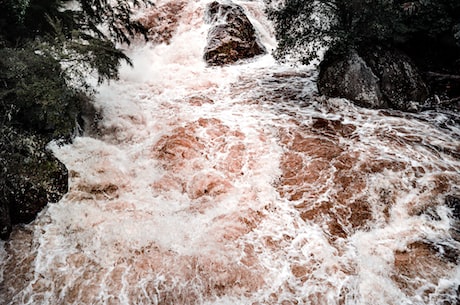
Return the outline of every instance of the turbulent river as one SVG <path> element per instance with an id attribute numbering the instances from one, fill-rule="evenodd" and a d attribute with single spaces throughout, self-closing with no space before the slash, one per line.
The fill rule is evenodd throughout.
<path id="1" fill-rule="evenodd" d="M 207 0 L 179 2 L 156 1 L 164 22 L 159 25 L 169 43 L 136 42 L 127 50 L 135 67 L 122 67 L 120 80 L 100 86 L 95 105 L 102 117 L 93 129 L 66 145 L 51 144 L 50 148 L 70 171 L 70 190 L 60 202 L 50 203 L 32 224 L 15 228 L 10 241 L 0 243 L 0 304 L 241 304 L 245 305 L 282 304 L 458 304 L 460 277 L 458 255 L 460 246 L 452 211 L 445 202 L 448 195 L 460 195 L 460 126 L 447 114 L 432 112 L 413 114 L 359 108 L 342 99 L 325 99 L 316 92 L 314 67 L 295 67 L 279 64 L 268 54 L 233 66 L 207 67 L 202 58 L 209 26 L 203 22 Z M 275 47 L 271 26 L 264 15 L 264 1 L 238 1 L 256 27 L 261 41 L 269 51 Z"/>

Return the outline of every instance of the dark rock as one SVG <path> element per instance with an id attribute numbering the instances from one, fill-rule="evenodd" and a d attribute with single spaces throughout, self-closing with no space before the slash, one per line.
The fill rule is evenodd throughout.
<path id="1" fill-rule="evenodd" d="M 27 223 L 33 220 L 40 211 L 50 202 L 57 202 L 67 192 L 68 186 L 68 172 L 65 166 L 53 156 L 51 152 L 46 150 L 45 146 L 47 141 L 42 137 L 4 126 L 0 128 L 0 161 L 2 168 L 2 175 L 0 178 L 0 212 L 2 212 L 0 219 L 0 237 L 4 239 L 8 238 L 12 225 L 20 223 Z"/>
<path id="2" fill-rule="evenodd" d="M 7 239 L 9 236 L 11 232 L 12 227 L 11 226 L 11 222 L 9 208 L 8 204 L 4 200 L 0 201 L 0 239 Z"/>
<path id="3" fill-rule="evenodd" d="M 332 51 L 327 52 L 323 61 L 320 66 L 320 72 L 318 80 L 318 88 L 320 93 L 331 97 L 341 97 L 349 99 L 361 106 L 372 108 L 389 108 L 406 111 L 416 111 L 421 109 L 429 94 L 428 89 L 422 78 L 420 73 L 408 56 L 398 51 L 375 47 L 371 49 L 357 51 L 352 49 L 344 53 L 339 53 Z"/>
<path id="4" fill-rule="evenodd" d="M 456 248 L 451 245 L 437 245 L 437 246 L 439 250 L 439 255 L 445 259 L 447 261 L 452 263 L 457 264 L 460 262 L 460 249 Z"/>
<path id="5" fill-rule="evenodd" d="M 460 75 L 456 74 L 451 74 L 432 72 L 425 73 L 425 78 L 428 84 L 432 91 L 433 96 L 428 99 L 427 103 L 426 108 L 431 109 L 441 109 L 450 110 L 460 114 Z"/>
<path id="6" fill-rule="evenodd" d="M 234 63 L 239 60 L 244 59 L 251 58 L 265 53 L 265 49 L 258 40 L 253 26 L 245 14 L 242 7 L 231 2 L 221 3 L 214 1 L 208 5 L 206 14 L 207 18 L 207 23 L 213 24 L 208 34 L 208 43 L 204 52 L 204 59 L 210 65 L 222 65 Z"/>
<path id="7" fill-rule="evenodd" d="M 453 239 L 459 242 L 460 242 L 460 197 L 451 196 L 447 196 L 445 200 L 445 204 L 452 210 L 452 214 L 453 222 L 452 226 L 450 230 L 450 233 Z"/>
<path id="8" fill-rule="evenodd" d="M 450 195 L 446 197 L 445 202 L 448 207 L 452 209 L 452 215 L 455 220 L 460 222 L 460 198 L 458 197 L 452 196 Z"/>
<path id="9" fill-rule="evenodd" d="M 417 68 L 409 57 L 403 53 L 396 50 L 390 50 L 376 47 L 372 49 L 360 52 L 361 56 L 380 80 L 379 85 L 384 98 L 387 101 L 390 108 L 406 111 L 415 111 L 419 110 L 427 98 L 429 93 L 427 86 L 423 80 L 421 75 Z"/>
<path id="10" fill-rule="evenodd" d="M 347 53 L 338 55 L 328 51 L 320 67 L 320 71 L 318 79 L 318 89 L 321 94 L 331 97 L 340 97 L 349 99 L 361 106 L 373 108 L 384 108 L 386 105 L 383 100 L 379 85 L 379 79 L 371 69 L 355 50 L 351 50 Z"/>
<path id="11" fill-rule="evenodd" d="M 77 118 L 77 126 L 78 130 L 77 130 L 79 134 L 83 134 L 83 133 L 87 136 L 97 137 L 100 136 L 100 130 L 101 132 L 100 123 L 103 117 L 101 109 L 95 107 L 93 100 L 89 99 L 82 99 L 79 104 L 79 112 Z"/>
<path id="12" fill-rule="evenodd" d="M 445 204 L 452 210 L 452 214 L 453 222 L 451 227 L 449 231 L 452 238 L 458 242 L 460 242 L 460 197 L 452 196 L 450 195 L 445 198 Z"/>
<path id="13" fill-rule="evenodd" d="M 426 75 L 427 82 L 431 85 L 432 88 L 435 93 L 441 96 L 446 96 L 452 98 L 460 96 L 460 75 L 456 74 L 451 74 L 431 72 L 427 72 Z"/>

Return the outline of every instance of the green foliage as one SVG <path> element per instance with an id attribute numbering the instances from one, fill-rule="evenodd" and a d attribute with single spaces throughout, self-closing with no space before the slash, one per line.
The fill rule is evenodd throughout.
<path id="1" fill-rule="evenodd" d="M 455 33 L 460 39 L 460 0 L 422 0 L 409 2 L 393 0 L 286 0 L 279 6 L 272 0 L 267 0 L 272 7 L 268 12 L 270 17 L 275 23 L 276 34 L 279 44 L 275 54 L 276 58 L 296 57 L 306 64 L 316 58 L 318 49 L 328 47 L 335 51 L 340 52 L 351 47 L 360 48 L 376 44 L 392 45 L 409 43 L 415 37 L 438 37 L 442 34 L 446 34 L 453 38 Z"/>
<path id="2" fill-rule="evenodd" d="M 138 21 L 132 19 L 133 9 L 151 5 L 153 4 L 148 0 L 118 0 L 114 1 L 104 0 L 78 0 L 74 1 L 66 0 L 2 0 L 0 3 L 0 24 L 13 23 L 8 27 L 0 27 L 1 33 L 14 41 L 18 36 L 21 38 L 32 38 L 45 35 L 53 32 L 53 27 L 49 25 L 48 19 L 57 20 L 63 24 L 64 31 L 71 39 L 71 33 L 76 30 L 85 32 L 89 35 L 100 38 L 109 39 L 118 42 L 129 43 L 131 38 L 138 33 L 146 34 L 146 31 Z M 100 25 L 104 25 L 106 32 L 100 30 Z M 6 34 L 6 30 L 12 31 Z"/>
<path id="3" fill-rule="evenodd" d="M 303 63 L 307 63 L 316 58 L 318 50 L 325 46 L 339 46 L 335 49 L 345 48 L 355 45 L 387 40 L 393 30 L 394 23 L 386 21 L 390 18 L 398 18 L 397 14 L 393 15 L 393 1 L 381 0 L 315 0 L 286 0 L 283 6 L 269 10 L 269 17 L 275 21 L 276 34 L 279 44 L 278 48 L 275 53 L 275 57 L 282 58 L 288 55 L 298 57 Z"/>
<path id="4" fill-rule="evenodd" d="M 445 33 L 454 34 L 455 30 L 460 24 L 460 1 L 456 0 L 420 0 L 418 1 L 402 3 L 401 7 L 404 12 L 405 17 L 403 21 L 406 27 L 407 32 L 403 34 L 409 35 L 415 33 L 421 35 L 422 34 L 434 38 Z"/>
<path id="5" fill-rule="evenodd" d="M 0 125 L 18 126 L 22 129 L 31 130 L 54 137 L 69 137 L 74 129 L 81 102 L 94 92 L 87 83 L 88 75 L 96 75 L 100 84 L 103 80 L 117 79 L 120 65 L 122 61 L 132 64 L 129 59 L 116 43 L 128 43 L 137 35 L 145 34 L 146 30 L 136 21 L 132 19 L 133 8 L 151 4 L 148 0 L 78 0 L 74 1 L 64 0 L 0 0 Z"/>
<path id="6" fill-rule="evenodd" d="M 97 26 L 103 24 L 107 25 L 108 29 L 108 36 L 115 38 L 116 42 L 129 43 L 131 38 L 138 33 L 146 34 L 146 29 L 137 21 L 132 20 L 131 16 L 133 7 L 140 7 L 143 5 L 150 5 L 151 3 L 147 0 L 134 0 L 130 1 L 126 0 L 117 0 L 112 5 L 112 1 L 106 0 L 79 0 L 81 11 L 77 18 L 79 26 L 78 28 L 90 30 L 97 34 L 98 37 L 107 37 L 104 33 L 99 30 Z"/>
<path id="7" fill-rule="evenodd" d="M 96 72 L 100 81 L 118 78 L 118 69 L 122 61 L 130 63 L 129 59 L 116 44 L 121 43 L 129 44 L 136 35 L 146 35 L 146 29 L 137 21 L 132 18 L 133 8 L 150 5 L 149 0 L 118 0 L 114 1 L 102 0 L 79 0 L 75 1 L 63 0 L 24 0 L 17 2 L 13 0 L 3 0 L 0 4 L 0 35 L 6 44 L 12 47 L 22 47 L 37 39 L 51 53 L 59 60 L 75 67 L 79 65 L 83 66 L 85 73 Z M 16 3 L 22 3 L 19 7 Z"/>
<path id="8" fill-rule="evenodd" d="M 69 137 L 74 130 L 80 104 L 86 97 L 82 91 L 68 86 L 59 62 L 51 56 L 37 52 L 32 46 L 22 49 L 3 48 L 0 51 L 0 122 L 4 125 L 18 126 L 26 130 L 30 130 L 55 137 Z"/>
<path id="9" fill-rule="evenodd" d="M 88 87 L 86 80 L 87 76 L 93 72 L 97 75 L 99 84 L 105 80 L 117 79 L 120 66 L 122 59 L 130 65 L 132 64 L 130 60 L 121 49 L 117 48 L 114 42 L 108 39 L 91 36 L 80 30 L 74 30 L 71 35 L 71 39 L 67 38 L 67 34 L 60 20 L 53 20 L 49 19 L 49 23 L 53 28 L 53 35 L 48 35 L 46 42 L 41 44 L 41 48 L 48 52 L 65 65 L 65 72 L 84 87 Z"/>
<path id="10" fill-rule="evenodd" d="M 47 15 L 47 20 L 53 29 L 47 40 L 56 52 L 56 56 L 61 60 L 73 66 L 81 66 L 85 69 L 80 69 L 84 74 L 95 70 L 99 82 L 118 78 L 118 71 L 122 60 L 131 65 L 131 62 L 121 49 L 116 47 L 116 43 L 124 43 L 129 44 L 131 39 L 138 35 L 146 36 L 147 30 L 137 21 L 132 19 L 132 9 L 151 4 L 148 0 L 116 0 L 115 2 L 107 0 L 78 0 L 79 9 L 75 10 L 68 9 L 62 10 L 56 15 Z M 78 69 L 71 69 L 74 73 Z M 100 28 L 105 28 L 104 32 Z"/>
<path id="11" fill-rule="evenodd" d="M 304 62 L 308 62 L 314 58 L 317 51 L 322 45 L 328 44 L 332 33 L 329 26 L 319 24 L 318 20 L 314 20 L 313 12 L 315 11 L 315 1 L 291 0 L 286 2 L 285 5 L 280 8 L 269 10 L 269 17 L 275 22 L 276 35 L 278 46 L 274 53 L 275 57 L 279 58 L 283 58 L 289 55 L 298 57 Z"/>
<path id="12" fill-rule="evenodd" d="M 68 178 L 65 166 L 44 149 L 46 143 L 53 139 L 60 138 L 70 139 L 77 127 L 77 122 L 84 108 L 88 106 L 93 91 L 86 81 L 89 73 L 97 75 L 99 82 L 117 78 L 119 67 L 122 61 L 132 63 L 116 43 L 127 43 L 138 34 L 145 34 L 146 30 L 139 23 L 131 18 L 133 7 L 148 4 L 148 0 L 0 0 L 0 164 L 1 168 L 0 185 L 0 238 L 7 238 L 14 223 L 30 221 L 50 201 L 58 201 L 66 191 Z"/>
<path id="13" fill-rule="evenodd" d="M 10 41 L 14 39 L 14 34 L 21 23 L 27 7 L 27 1 L 17 2 L 13 0 L 0 0 L 0 40 L 2 41 L 2 45 L 5 40 L 10 40 Z M 22 3 L 22 6 L 17 4 Z"/>

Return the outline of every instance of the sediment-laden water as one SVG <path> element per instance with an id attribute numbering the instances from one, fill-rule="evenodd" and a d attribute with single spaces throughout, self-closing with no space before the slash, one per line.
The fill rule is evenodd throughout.
<path id="1" fill-rule="evenodd" d="M 70 191 L 59 203 L 51 203 L 31 225 L 15 228 L 10 241 L 0 243 L 0 304 L 11 304 L 362 304 L 457 304 L 460 284 L 459 241 L 452 212 L 445 202 L 447 196 L 460 196 L 460 128 L 454 114 L 430 112 L 411 114 L 358 108 L 346 100 L 321 98 L 315 90 L 315 67 L 294 67 L 278 64 L 268 54 L 233 66 L 209 68 L 202 59 L 208 27 L 202 20 L 207 1 L 157 1 L 156 13 L 164 22 L 157 24 L 164 35 L 149 43 L 137 42 L 128 50 L 135 68 L 123 67 L 120 80 L 100 87 L 95 106 L 103 117 L 94 128 L 67 145 L 50 144 L 51 150 L 70 170 Z M 275 47 L 262 1 L 237 1 L 245 8 L 267 49 Z"/>

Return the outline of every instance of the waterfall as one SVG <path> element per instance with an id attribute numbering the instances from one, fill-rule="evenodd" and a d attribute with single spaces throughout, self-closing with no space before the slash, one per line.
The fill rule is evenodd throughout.
<path id="1" fill-rule="evenodd" d="M 49 144 L 54 153 L 69 169 L 70 187 L 68 194 L 58 203 L 52 203 L 30 224 L 15 228 L 9 241 L 0 243 L 0 304 L 284 304 L 453 304 L 459 299 L 460 269 L 458 262 L 459 240 L 452 231 L 456 221 L 445 201 L 446 195 L 459 195 L 460 175 L 459 143 L 460 129 L 448 114 L 432 112 L 413 114 L 360 108 L 343 99 L 328 99 L 318 95 L 315 84 L 316 68 L 278 63 L 268 54 L 223 67 L 208 67 L 203 59 L 209 25 L 204 22 L 207 1 L 155 1 L 163 22 L 157 25 L 162 36 L 151 42 L 136 41 L 126 50 L 135 67 L 122 67 L 120 80 L 99 86 L 95 105 L 101 117 L 94 128 L 67 145 Z M 276 46 L 271 25 L 264 14 L 264 1 L 234 1 L 243 7 L 268 51 Z"/>

